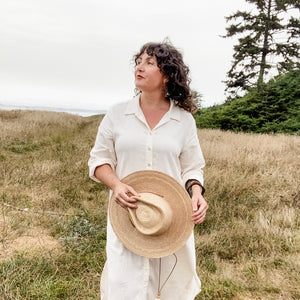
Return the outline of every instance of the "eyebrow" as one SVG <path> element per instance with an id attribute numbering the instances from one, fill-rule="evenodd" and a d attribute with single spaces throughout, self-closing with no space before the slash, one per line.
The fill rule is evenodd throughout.
<path id="1" fill-rule="evenodd" d="M 144 60 L 148 61 L 153 60 L 155 62 L 156 62 L 156 58 L 153 56 L 149 56 Z"/>
<path id="2" fill-rule="evenodd" d="M 146 59 L 146 60 L 155 59 L 155 56 L 151 55 L 153 56 L 148 55 Z M 142 59 L 141 56 L 143 55 L 139 56 L 136 60 Z"/>
<path id="3" fill-rule="evenodd" d="M 156 58 L 154 57 L 156 56 L 152 55 L 147 54 L 147 59 Z"/>

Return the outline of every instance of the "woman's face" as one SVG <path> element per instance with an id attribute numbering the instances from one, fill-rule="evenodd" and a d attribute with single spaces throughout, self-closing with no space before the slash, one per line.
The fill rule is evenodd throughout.
<path id="1" fill-rule="evenodd" d="M 157 64 L 156 56 L 150 56 L 145 52 L 136 60 L 135 75 L 135 83 L 136 87 L 143 92 L 149 92 L 162 91 L 162 87 L 167 81 L 167 77 L 162 74 Z"/>

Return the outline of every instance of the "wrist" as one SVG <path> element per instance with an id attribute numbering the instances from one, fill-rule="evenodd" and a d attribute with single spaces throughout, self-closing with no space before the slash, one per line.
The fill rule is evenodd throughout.
<path id="1" fill-rule="evenodd" d="M 111 189 L 114 190 L 118 187 L 117 186 L 122 182 L 117 178 L 116 178 L 112 180 L 110 186 Z"/>
<path id="2" fill-rule="evenodd" d="M 204 187 L 202 185 L 198 180 L 194 179 L 191 179 L 187 181 L 185 186 L 187 191 L 192 198 L 193 193 L 199 193 L 203 195 L 205 191 Z"/>
<path id="3" fill-rule="evenodd" d="M 194 184 L 194 186 L 193 184 L 191 188 L 193 195 L 194 193 L 198 193 L 202 194 L 202 186 L 198 185 L 199 184 Z"/>

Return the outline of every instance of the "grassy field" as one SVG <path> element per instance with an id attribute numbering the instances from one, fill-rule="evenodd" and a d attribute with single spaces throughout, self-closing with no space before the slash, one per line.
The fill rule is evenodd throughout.
<path id="1" fill-rule="evenodd" d="M 100 117 L 96 116 L 86 118 L 63 113 L 28 111 L 0 111 L 0 198 L 0 299 L 100 299 L 99 284 L 101 272 L 105 259 L 107 188 L 90 180 L 88 176 L 87 160 L 96 135 Z M 238 134 L 213 130 L 199 130 L 199 137 L 206 160 L 205 175 L 206 198 L 210 206 L 206 221 L 195 227 L 195 236 L 197 256 L 197 270 L 203 284 L 203 292 L 195 299 L 300 299 L 300 235 L 299 162 L 300 136 Z"/>

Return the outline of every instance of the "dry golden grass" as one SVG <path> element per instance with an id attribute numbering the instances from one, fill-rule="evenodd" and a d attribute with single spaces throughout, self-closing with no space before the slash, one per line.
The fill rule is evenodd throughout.
<path id="1" fill-rule="evenodd" d="M 296 136 L 244 134 L 238 134 L 213 130 L 199 130 L 199 137 L 207 163 L 205 173 L 207 192 L 206 197 L 211 206 L 205 226 L 206 230 L 196 230 L 196 240 L 199 254 L 198 261 L 202 255 L 206 258 L 204 264 L 200 263 L 199 272 L 206 281 L 225 281 L 229 288 L 228 295 L 235 289 L 242 291 L 232 294 L 229 298 L 239 295 L 237 299 L 299 299 L 299 277 L 296 271 L 299 267 L 300 256 L 299 199 L 299 170 L 300 138 Z M 213 297 L 222 299 L 226 295 L 220 296 L 217 291 Z"/>
<path id="2" fill-rule="evenodd" d="M 61 113 L 29 111 L 0 111 L 0 192 L 1 202 L 0 225 L 0 279 L 0 299 L 99 299 L 99 278 L 105 259 L 105 244 L 106 210 L 108 190 L 102 185 L 92 182 L 88 177 L 87 162 L 90 150 L 93 145 L 100 119 L 96 116 L 87 118 Z M 195 299 L 300 299 L 299 263 L 300 259 L 300 239 L 299 162 L 300 140 L 299 136 L 242 134 L 212 130 L 199 130 L 199 138 L 206 161 L 205 174 L 206 197 L 210 207 L 205 222 L 194 229 L 197 255 L 197 270 L 202 281 L 203 292 Z"/>
<path id="3" fill-rule="evenodd" d="M 23 111 L 18 110 L 14 111 L 0 111 L 0 128 L 5 128 L 5 130 L 1 130 L 0 135 L 0 139 L 2 140 L 7 138 L 11 140 L 23 139 L 29 136 L 31 137 L 33 133 L 35 134 L 42 135 L 45 130 L 58 125 L 63 128 L 72 128 L 75 124 L 80 123 L 81 117 L 65 113 L 58 114 L 46 111 Z"/>
<path id="4" fill-rule="evenodd" d="M 21 252 L 26 254 L 27 256 L 32 257 L 37 255 L 41 255 L 41 253 L 45 253 L 58 254 L 62 247 L 58 240 L 51 236 L 49 231 L 44 228 L 35 227 L 31 229 L 25 231 L 19 237 L 14 237 L 15 232 L 10 232 L 8 228 L 6 228 L 4 234 L 10 237 L 2 241 L 0 245 L 0 261 L 12 259 L 14 255 Z M 8 218 L 5 223 L 11 224 Z M 0 219 L 0 227 L 1 225 L 1 217 Z M 2 219 L 2 224 L 4 223 Z"/>

